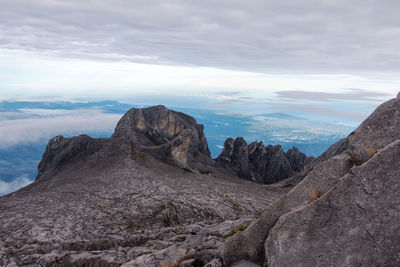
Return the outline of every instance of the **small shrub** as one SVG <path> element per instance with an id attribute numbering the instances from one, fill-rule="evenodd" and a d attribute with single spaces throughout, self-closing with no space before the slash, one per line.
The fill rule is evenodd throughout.
<path id="1" fill-rule="evenodd" d="M 350 162 L 351 166 L 358 166 L 362 164 L 361 160 L 353 153 L 352 153 L 348 155 L 350 156 Z"/>
<path id="2" fill-rule="evenodd" d="M 318 199 L 323 195 L 324 195 L 324 192 L 322 191 L 314 190 L 314 189 L 311 183 L 310 184 L 310 194 L 312 202 L 316 201 Z"/>
<path id="3" fill-rule="evenodd" d="M 378 149 L 376 148 L 369 148 L 367 151 L 370 156 L 373 156 L 377 153 Z"/>
<path id="4" fill-rule="evenodd" d="M 222 237 L 224 239 L 225 239 L 234 235 L 239 232 L 243 231 L 247 228 L 241 224 L 237 229 L 234 229 L 230 232 Z"/>

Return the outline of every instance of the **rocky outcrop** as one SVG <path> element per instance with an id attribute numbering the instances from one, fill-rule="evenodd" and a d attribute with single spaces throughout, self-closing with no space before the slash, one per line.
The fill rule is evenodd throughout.
<path id="1" fill-rule="evenodd" d="M 296 172 L 299 172 L 303 170 L 305 165 L 306 165 L 307 156 L 303 153 L 299 151 L 296 147 L 294 147 L 290 149 L 285 153 L 285 156 L 288 160 L 291 165 L 292 169 Z"/>
<path id="2" fill-rule="evenodd" d="M 400 219 L 400 198 L 398 194 L 400 187 L 400 140 L 388 145 L 363 165 L 354 168 L 344 176 L 328 191 L 315 201 L 303 208 L 281 217 L 271 230 L 265 243 L 266 261 L 269 266 L 400 266 L 400 260 L 399 253 L 400 227 L 398 223 Z"/>
<path id="3" fill-rule="evenodd" d="M 118 123 L 111 139 L 126 138 L 135 144 L 137 150 L 146 152 L 159 159 L 186 169 L 193 171 L 197 170 L 204 171 L 205 166 L 214 164 L 210 157 L 210 153 L 204 133 L 204 125 L 197 124 L 196 120 L 192 117 L 182 113 L 167 109 L 165 106 L 160 105 L 147 108 L 138 109 L 134 108 L 130 109 L 121 119 Z"/>
<path id="4" fill-rule="evenodd" d="M 270 266 L 399 266 L 399 230 L 396 222 L 400 213 L 399 196 L 395 193 L 400 185 L 399 174 L 400 136 L 400 98 L 395 98 L 381 105 L 349 136 L 333 145 L 323 154 L 308 164 L 301 175 L 295 176 L 297 185 L 285 196 L 266 209 L 260 217 L 244 231 L 236 235 L 223 244 L 220 249 L 222 258 L 227 265 L 243 259 Z"/>
<path id="5" fill-rule="evenodd" d="M 269 145 L 265 147 L 262 142 L 253 142 L 249 146 L 243 138 L 243 137 L 239 137 L 234 140 L 230 137 L 225 141 L 222 153 L 217 157 L 216 161 L 225 168 L 234 172 L 240 177 L 257 182 L 266 184 L 275 183 L 291 176 L 303 170 L 307 156 L 294 147 L 285 153 L 280 145 L 275 146 Z"/>
<path id="6" fill-rule="evenodd" d="M 95 139 L 90 137 L 86 135 L 81 135 L 76 137 L 70 138 L 65 138 L 62 136 L 57 136 L 49 140 L 48 144 L 43 154 L 42 159 L 38 166 L 38 174 L 37 179 L 46 177 L 50 176 L 56 172 L 61 170 L 67 164 L 73 164 L 86 159 L 88 157 L 101 149 L 105 142 L 105 139 Z"/>
<path id="7" fill-rule="evenodd" d="M 239 137 L 234 140 L 231 138 L 229 138 L 225 141 L 223 150 L 221 154 L 217 157 L 216 161 L 226 168 L 232 170 L 240 177 L 247 178 L 251 180 L 253 177 L 251 170 L 251 167 L 249 157 L 249 150 L 248 146 L 246 142 L 243 137 Z"/>
<path id="8" fill-rule="evenodd" d="M 137 153 L 145 153 L 165 162 L 193 172 L 209 172 L 209 167 L 214 165 L 214 161 L 210 157 L 210 153 L 207 142 L 205 138 L 203 125 L 197 124 L 194 118 L 182 113 L 170 110 L 161 105 L 152 107 L 139 109 L 133 108 L 128 111 L 119 121 L 111 138 L 92 138 L 86 135 L 69 138 L 58 136 L 50 140 L 46 148 L 41 161 L 38 167 L 38 174 L 37 179 L 44 179 L 61 170 L 67 165 L 74 164 L 79 162 L 88 160 L 89 157 L 94 156 L 99 160 L 107 158 L 109 162 L 113 158 L 137 157 Z"/>
<path id="9" fill-rule="evenodd" d="M 242 179 L 216 165 L 210 157 L 202 126 L 189 116 L 161 106 L 131 110 L 119 121 L 112 138 L 94 138 L 84 135 L 68 138 L 57 136 L 49 141 L 38 168 L 39 174 L 34 183 L 0 199 L 0 266 L 191 266 L 222 266 L 221 260 L 217 259 L 218 247 L 226 238 L 247 227 L 262 210 L 281 197 L 289 189 L 264 186 Z"/>

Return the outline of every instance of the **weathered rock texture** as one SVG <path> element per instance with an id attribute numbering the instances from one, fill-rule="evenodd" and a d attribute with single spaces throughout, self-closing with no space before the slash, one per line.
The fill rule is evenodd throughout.
<path id="1" fill-rule="evenodd" d="M 271 230 L 265 243 L 266 259 L 268 266 L 400 266 L 400 199 L 399 195 L 400 185 L 400 140 L 389 145 L 360 167 L 356 167 L 340 179 L 332 188 L 316 201 L 298 210 L 280 217 L 278 221 Z"/>
<path id="2" fill-rule="evenodd" d="M 213 266 L 222 266 L 217 256 L 217 248 L 231 232 L 246 227 L 259 213 L 285 193 L 287 189 L 274 188 L 241 179 L 218 167 L 210 157 L 202 126 L 189 116 L 158 106 L 144 109 L 131 109 L 119 122 L 112 137 L 98 139 L 83 135 L 71 138 L 55 137 L 49 141 L 38 168 L 39 174 L 34 183 L 16 192 L 0 198 L 0 266 L 170 266 L 180 261 Z"/>
<path id="3" fill-rule="evenodd" d="M 400 199 L 398 193 L 400 185 L 400 169 L 399 165 L 400 147 L 400 98 L 395 98 L 381 105 L 352 133 L 346 138 L 331 146 L 327 151 L 307 165 L 301 176 L 289 179 L 298 183 L 290 192 L 267 208 L 260 217 L 244 231 L 232 237 L 220 247 L 221 255 L 226 265 L 243 259 L 270 266 L 398 266 L 400 262 L 400 230 L 398 222 L 400 211 Z"/>
<path id="4" fill-rule="evenodd" d="M 242 138 L 228 139 L 217 163 L 210 158 L 202 127 L 191 117 L 159 106 L 146 109 L 131 109 L 119 122 L 112 138 L 95 139 L 84 135 L 71 138 L 56 137 L 50 140 L 39 166 L 39 175 L 34 183 L 16 192 L 0 198 L 0 266 L 223 266 L 363 266 L 400 266 L 400 196 L 400 98 L 395 98 L 381 105 L 349 136 L 333 145 L 317 159 L 305 158 L 295 147 L 285 154 L 279 146 L 265 146 L 261 143 L 247 144 Z M 283 173 L 291 177 L 274 185 L 264 185 L 237 178 L 230 170 L 250 180 L 265 182 L 262 177 L 278 177 Z"/>
<path id="5" fill-rule="evenodd" d="M 146 152 L 157 158 L 190 170 L 197 171 L 194 165 L 207 164 L 213 164 L 209 159 L 210 153 L 204 133 L 204 126 L 196 123 L 194 118 L 182 113 L 167 109 L 165 106 L 160 105 L 143 109 L 132 108 L 125 114 L 117 124 L 113 138 L 128 138 L 136 147 L 136 149 Z"/>
<path id="6" fill-rule="evenodd" d="M 239 137 L 234 140 L 232 138 L 228 138 L 225 142 L 223 150 L 216 160 L 218 163 L 227 169 L 232 171 L 240 177 L 257 182 L 266 184 L 275 183 L 291 176 L 303 170 L 307 156 L 294 147 L 285 153 L 280 145 L 275 146 L 269 145 L 265 147 L 262 142 L 254 142 L 249 145 L 246 142 L 242 137 Z"/>

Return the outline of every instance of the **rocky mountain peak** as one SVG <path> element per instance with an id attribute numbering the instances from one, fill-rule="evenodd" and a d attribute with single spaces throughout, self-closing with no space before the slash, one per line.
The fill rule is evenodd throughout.
<path id="1" fill-rule="evenodd" d="M 298 172 L 302 171 L 307 156 L 294 147 L 285 153 L 280 145 L 273 146 L 273 145 L 264 146 L 263 142 L 253 142 L 249 146 L 242 136 L 235 139 L 229 138 L 225 141 L 224 148 L 221 154 L 217 157 L 216 161 L 225 168 L 233 171 L 240 177 L 254 181 L 268 184 L 269 183 L 273 183 L 289 177 Z"/>
<path id="2" fill-rule="evenodd" d="M 293 146 L 292 148 L 288 150 L 285 154 L 286 157 L 289 161 L 294 171 L 299 172 L 303 170 L 307 156 L 303 153 L 298 150 L 297 147 Z"/>
<path id="3" fill-rule="evenodd" d="M 171 110 L 162 105 L 161 105 L 138 109 L 134 108 L 130 109 L 120 120 L 116 127 L 112 138 L 128 138 L 136 144 L 146 146 L 158 146 L 170 142 L 181 134 L 186 129 L 186 136 L 188 132 L 192 132 L 192 138 L 190 142 L 192 149 L 202 153 L 210 157 L 210 153 L 204 133 L 204 125 L 198 124 L 194 118 L 183 113 Z"/>
<path id="4" fill-rule="evenodd" d="M 48 177 L 58 171 L 62 169 L 65 164 L 72 164 L 84 160 L 96 152 L 101 149 L 105 139 L 94 139 L 86 135 L 80 135 L 75 137 L 69 138 L 65 138 L 62 136 L 57 136 L 51 139 L 50 139 L 42 156 L 42 160 L 40 162 L 38 166 L 38 174 L 37 179 Z"/>
<path id="5" fill-rule="evenodd" d="M 210 157 L 210 153 L 204 133 L 204 126 L 197 123 L 194 118 L 183 113 L 171 110 L 162 105 L 159 105 L 141 109 L 133 108 L 126 112 L 118 123 L 111 138 L 92 138 L 86 135 L 82 135 L 70 138 L 65 138 L 60 136 L 50 139 L 38 168 L 38 174 L 37 179 L 43 179 L 62 169 L 67 164 L 72 164 L 83 161 L 87 161 L 91 157 L 96 157 L 98 161 L 109 162 L 113 160 L 120 160 L 127 157 L 137 157 L 139 153 L 145 153 L 157 159 L 180 167 L 194 172 L 199 171 L 206 171 L 208 164 L 212 166 L 214 162 Z"/>

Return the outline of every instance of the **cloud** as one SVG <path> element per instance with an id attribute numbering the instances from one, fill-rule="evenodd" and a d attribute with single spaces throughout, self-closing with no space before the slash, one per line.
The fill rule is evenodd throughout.
<path id="1" fill-rule="evenodd" d="M 33 109 L 28 112 L 32 115 L 46 114 L 46 116 L 15 119 L 5 119 L 0 112 L 0 149 L 4 149 L 16 145 L 34 143 L 46 140 L 57 135 L 73 135 L 94 132 L 112 132 L 122 114 L 112 114 L 104 113 L 100 110 L 78 110 L 66 111 L 61 110 L 53 111 L 38 109 Z M 25 109 L 21 116 L 26 116 L 27 111 L 29 110 Z M 49 114 L 58 114 L 55 116 L 49 116 Z"/>
<path id="2" fill-rule="evenodd" d="M 282 98 L 293 99 L 298 99 L 318 101 L 323 101 L 344 100 L 355 101 L 372 100 L 376 100 L 380 98 L 387 98 L 390 94 L 378 92 L 374 92 L 357 89 L 349 89 L 343 92 L 327 92 L 305 91 L 300 90 L 296 91 L 279 91 L 275 92 L 278 96 Z"/>
<path id="3" fill-rule="evenodd" d="M 263 71 L 277 71 L 288 70 L 301 72 L 388 71 L 398 72 L 400 59 L 400 30 L 398 24 L 398 13 L 400 2 L 395 0 L 379 1 L 351 0 L 322 1 L 317 0 L 275 1 L 251 0 L 193 1 L 177 0 L 165 1 L 159 0 L 141 1 L 107 0 L 85 1 L 13 0 L 2 6 L 0 13 L 0 47 L 4 49 L 17 49 L 47 53 L 72 58 L 91 58 L 103 60 L 119 60 L 153 63 L 204 66 Z"/>
<path id="4" fill-rule="evenodd" d="M 358 122 L 362 121 L 366 118 L 368 113 L 363 113 L 353 110 L 349 111 L 349 110 L 338 109 L 326 106 L 319 105 L 301 104 L 292 103 L 288 104 L 284 103 L 277 103 L 275 104 L 269 104 L 268 107 L 272 109 L 300 112 L 304 113 L 308 113 L 308 115 L 312 115 L 312 114 L 320 116 L 333 118 L 335 119 L 342 118 L 340 119 L 350 120 Z"/>
<path id="5" fill-rule="evenodd" d="M 30 180 L 27 176 L 23 175 L 9 182 L 5 182 L 1 180 L 0 181 L 0 196 L 5 195 L 7 194 L 15 191 L 22 187 L 23 187 L 33 182 L 33 180 Z"/>

